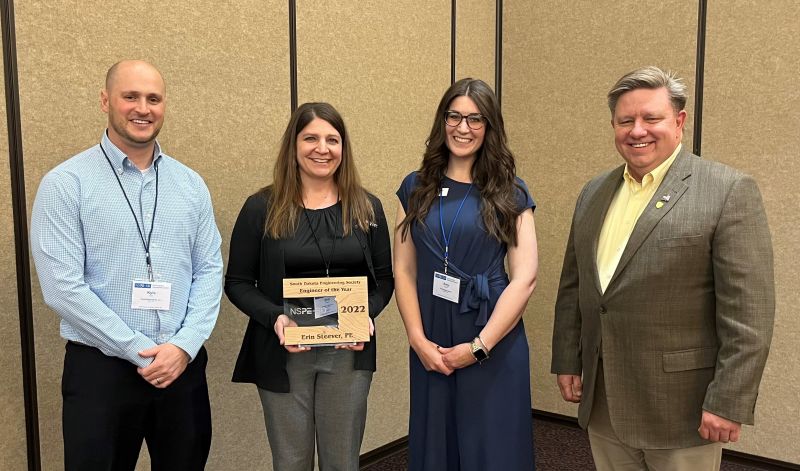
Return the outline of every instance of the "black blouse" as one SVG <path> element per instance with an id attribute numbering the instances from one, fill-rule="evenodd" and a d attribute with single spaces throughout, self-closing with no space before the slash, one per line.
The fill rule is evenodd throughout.
<path id="1" fill-rule="evenodd" d="M 301 214 L 295 234 L 292 238 L 283 241 L 285 269 L 287 276 L 292 278 L 307 277 L 326 277 L 326 265 L 329 265 L 329 276 L 362 276 L 369 272 L 365 258 L 357 237 L 353 233 L 343 238 L 341 202 L 329 207 L 317 210 L 304 210 L 305 214 Z"/>
<path id="2" fill-rule="evenodd" d="M 279 343 L 273 327 L 278 316 L 283 313 L 282 280 L 287 277 L 325 276 L 325 261 L 330 260 L 330 276 L 368 276 L 368 293 L 369 315 L 374 319 L 389 302 L 394 288 L 388 227 L 381 203 L 375 196 L 368 195 L 377 219 L 366 232 L 354 227 L 349 236 L 342 238 L 341 204 L 318 210 L 307 210 L 308 220 L 302 213 L 295 234 L 289 239 L 273 239 L 263 233 L 271 187 L 249 197 L 240 212 L 232 233 L 228 265 L 225 282 L 225 292 L 232 303 L 250 318 L 233 374 L 233 382 L 254 383 L 261 388 L 275 392 L 289 392 L 289 383 L 285 368 L 287 351 Z M 362 370 L 376 370 L 376 336 L 361 351 L 354 353 L 354 368 Z M 309 225 L 309 219 L 319 241 L 324 257 L 321 256 Z M 335 250 L 333 246 L 333 235 L 336 239 Z"/>

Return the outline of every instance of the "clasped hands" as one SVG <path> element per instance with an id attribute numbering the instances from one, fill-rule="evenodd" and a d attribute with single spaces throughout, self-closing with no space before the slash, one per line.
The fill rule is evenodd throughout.
<path id="1" fill-rule="evenodd" d="M 140 352 L 139 355 L 143 358 L 153 358 L 152 363 L 146 367 L 142 368 L 137 368 L 137 372 L 143 377 L 143 379 L 155 387 L 161 389 L 168 387 L 185 371 L 190 359 L 189 355 L 185 351 L 173 344 L 169 343 L 164 343 Z"/>
<path id="2" fill-rule="evenodd" d="M 297 324 L 286 315 L 281 313 L 278 317 L 274 325 L 274 330 L 279 340 L 280 345 L 283 345 L 286 350 L 291 353 L 295 353 L 309 351 L 312 347 L 296 345 L 285 345 L 284 329 L 287 327 L 297 327 Z M 362 351 L 364 348 L 364 342 L 358 342 L 354 344 L 346 344 L 336 345 L 335 348 L 339 349 L 355 351 Z M 369 333 L 370 337 L 374 335 L 374 324 L 372 318 L 369 318 Z"/>
<path id="3" fill-rule="evenodd" d="M 427 371 L 434 371 L 446 375 L 450 375 L 456 370 L 473 364 L 477 361 L 473 355 L 470 343 L 463 343 L 450 347 L 442 347 L 431 341 L 426 338 L 412 346 L 424 367 Z"/>
<path id="4" fill-rule="evenodd" d="M 701 422 L 698 431 L 699 435 L 706 440 L 725 443 L 738 441 L 741 429 L 741 424 L 737 422 L 729 420 L 707 411 L 703 410 L 701 418 Z M 577 403 L 581 402 L 582 392 L 582 381 L 580 375 L 557 375 L 557 381 L 562 397 L 565 401 Z"/>

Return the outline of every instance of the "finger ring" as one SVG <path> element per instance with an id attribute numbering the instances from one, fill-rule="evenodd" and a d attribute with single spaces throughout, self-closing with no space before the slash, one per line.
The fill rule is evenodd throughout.
<path id="1" fill-rule="evenodd" d="M 161 379 L 160 378 L 156 378 L 155 382 L 157 383 L 155 384 L 159 384 L 161 383 Z"/>

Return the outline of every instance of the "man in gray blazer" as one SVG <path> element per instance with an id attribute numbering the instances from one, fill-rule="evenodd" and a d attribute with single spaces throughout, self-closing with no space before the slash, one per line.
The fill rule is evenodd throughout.
<path id="1" fill-rule="evenodd" d="M 722 443 L 737 441 L 742 423 L 752 424 L 759 385 L 771 341 L 774 311 L 773 259 L 770 235 L 760 193 L 754 179 L 732 168 L 699 158 L 682 148 L 681 141 L 686 115 L 685 85 L 675 75 L 650 66 L 622 76 L 608 94 L 616 147 L 626 163 L 589 181 L 578 197 L 566 249 L 555 311 L 551 368 L 565 401 L 579 402 L 579 423 L 587 430 L 598 470 L 719 470 Z"/>

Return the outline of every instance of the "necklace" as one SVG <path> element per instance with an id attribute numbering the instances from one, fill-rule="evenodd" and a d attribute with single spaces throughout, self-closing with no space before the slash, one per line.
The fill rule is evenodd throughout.
<path id="1" fill-rule="evenodd" d="M 305 205 L 305 202 L 303 202 L 303 211 L 304 215 L 317 247 L 321 258 L 325 267 L 325 276 L 329 277 L 330 266 L 334 256 L 336 245 L 336 236 L 333 237 L 332 247 L 327 261 L 323 253 L 319 239 L 313 226 L 310 218 L 308 214 L 308 210 Z"/>

